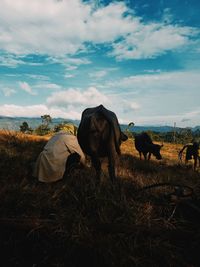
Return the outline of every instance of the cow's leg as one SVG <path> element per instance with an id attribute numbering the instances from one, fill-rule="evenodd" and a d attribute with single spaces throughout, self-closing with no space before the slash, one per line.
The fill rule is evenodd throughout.
<path id="1" fill-rule="evenodd" d="M 147 154 L 148 153 L 144 152 L 143 151 L 144 159 L 147 160 Z"/>
<path id="2" fill-rule="evenodd" d="M 197 164 L 197 157 L 194 156 L 194 172 L 196 170 Z"/>
<path id="3" fill-rule="evenodd" d="M 93 156 L 91 157 L 92 163 L 92 164 L 94 167 L 96 172 L 96 176 L 98 183 L 100 182 L 101 170 L 101 163 L 98 157 L 97 156 Z"/>
<path id="4" fill-rule="evenodd" d="M 148 160 L 150 160 L 151 156 L 151 152 L 149 152 L 148 156 Z"/>
<path id="5" fill-rule="evenodd" d="M 116 178 L 115 175 L 115 158 L 114 156 L 110 154 L 108 157 L 108 165 L 109 175 L 112 182 L 114 182 Z"/>
<path id="6" fill-rule="evenodd" d="M 139 152 L 140 160 L 142 159 L 142 154 L 143 153 Z"/>

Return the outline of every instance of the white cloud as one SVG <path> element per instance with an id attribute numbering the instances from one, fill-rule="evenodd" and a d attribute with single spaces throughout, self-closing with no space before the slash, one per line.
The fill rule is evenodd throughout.
<path id="1" fill-rule="evenodd" d="M 53 83 L 42 83 L 35 85 L 34 88 L 45 89 L 49 89 L 56 90 L 61 89 L 61 86 L 57 84 Z"/>
<path id="2" fill-rule="evenodd" d="M 66 71 L 72 71 L 77 69 L 79 67 L 72 65 L 70 67 L 70 65 L 66 67 Z"/>
<path id="3" fill-rule="evenodd" d="M 11 88 L 5 87 L 6 88 L 2 88 L 1 90 L 3 93 L 5 97 L 9 97 L 17 92 L 15 91 L 17 90 L 15 90 Z"/>
<path id="4" fill-rule="evenodd" d="M 106 87 L 114 88 L 118 88 L 131 89 L 131 93 L 129 90 L 129 94 L 132 93 L 139 92 L 144 89 L 149 95 L 152 91 L 159 90 L 168 90 L 166 91 L 174 90 L 179 91 L 177 90 L 187 91 L 194 90 L 198 93 L 200 81 L 200 71 L 175 71 L 173 72 L 152 72 L 152 74 L 133 75 L 117 80 L 105 84 Z"/>
<path id="5" fill-rule="evenodd" d="M 64 56 L 56 56 L 52 57 L 52 56 L 47 59 L 49 61 L 47 62 L 54 63 L 58 63 L 66 66 L 71 65 L 76 65 L 74 66 L 83 65 L 91 64 L 91 61 L 87 60 L 89 59 L 83 58 L 77 58 L 67 57 L 66 55 Z"/>
<path id="6" fill-rule="evenodd" d="M 107 75 L 107 71 L 105 70 L 99 70 L 101 71 L 97 71 L 89 74 L 90 77 L 92 78 L 99 79 Z"/>
<path id="7" fill-rule="evenodd" d="M 16 56 L 8 54 L 6 55 L 2 54 L 4 55 L 0 55 L 0 66 L 4 66 L 12 68 L 16 68 L 18 65 L 22 65 L 24 64 L 24 60 L 23 62 L 22 60 L 17 58 Z"/>
<path id="8" fill-rule="evenodd" d="M 178 114 L 164 115 L 155 115 L 139 116 L 134 118 L 135 125 L 169 125 L 173 126 L 175 121 L 177 127 L 193 127 L 197 125 L 199 125 L 199 120 L 200 110 L 194 110 L 190 112 L 183 112 Z"/>
<path id="9" fill-rule="evenodd" d="M 37 74 L 25 74 L 26 77 L 36 80 L 48 81 L 50 78 L 48 76 Z"/>
<path id="10" fill-rule="evenodd" d="M 73 74 L 65 74 L 64 77 L 66 79 L 75 77 L 75 75 Z"/>
<path id="11" fill-rule="evenodd" d="M 112 3 L 109 5 L 95 10 L 88 19 L 87 24 L 87 36 L 88 40 L 95 43 L 99 43 L 112 42 L 118 38 L 122 36 L 124 36 L 131 32 L 135 27 L 137 27 L 138 20 L 136 19 L 131 19 L 131 16 L 124 16 L 124 12 L 128 12 L 128 7 L 127 9 L 126 5 L 121 2 L 122 3 Z"/>
<path id="12" fill-rule="evenodd" d="M 98 105 L 101 104 L 105 104 L 110 102 L 107 96 L 100 92 L 95 88 L 91 87 L 84 91 L 80 91 L 79 89 L 70 89 L 53 93 L 52 94 L 51 96 L 47 98 L 47 104 L 51 106 L 58 106 L 62 107 L 68 105 L 85 106 L 85 107 Z"/>
<path id="13" fill-rule="evenodd" d="M 20 88 L 24 91 L 32 95 L 35 95 L 37 93 L 33 92 L 33 91 L 30 85 L 26 82 L 24 82 L 20 81 L 19 84 Z"/>
<path id="14" fill-rule="evenodd" d="M 123 79 L 119 78 L 112 82 L 105 83 L 104 90 L 109 89 L 110 99 L 112 99 L 113 103 L 112 109 L 117 111 L 120 116 L 121 121 L 135 121 L 139 124 L 148 124 L 158 123 L 163 124 L 172 123 L 173 120 L 179 122 L 184 118 L 190 118 L 191 120 L 190 125 L 199 124 L 199 106 L 200 92 L 199 88 L 200 80 L 200 75 L 199 71 L 178 71 L 174 72 L 159 72 L 161 73 L 154 72 L 151 74 L 129 76 Z"/>
<path id="15" fill-rule="evenodd" d="M 52 117 L 54 118 L 59 117 L 66 118 L 71 119 L 69 118 L 76 119 L 80 119 L 81 114 L 75 110 L 64 110 L 60 108 L 55 108 L 49 107 L 45 105 L 40 104 L 40 105 L 21 106 L 17 105 L 10 105 L 6 104 L 0 106 L 0 114 L 3 116 L 18 117 L 22 116 L 23 118 L 25 113 L 26 115 L 26 117 L 39 117 L 44 114 L 48 114 Z"/>
<path id="16" fill-rule="evenodd" d="M 135 110 L 139 109 L 140 107 L 140 105 L 139 104 L 135 102 L 132 102 L 129 104 L 130 108 L 130 109 Z"/>
<path id="17" fill-rule="evenodd" d="M 113 49 L 111 54 L 119 59 L 134 58 L 150 58 L 161 54 L 169 50 L 173 50 L 188 44 L 190 37 L 196 34 L 195 29 L 187 27 L 169 24 L 172 20 L 168 20 L 166 25 L 166 11 L 164 11 L 163 22 L 157 23 L 145 23 L 139 18 L 134 15 L 123 2 L 113 2 L 106 6 L 101 5 L 95 8 L 91 2 L 84 3 L 80 0 L 65 0 L 61 1 L 49 0 L 36 0 L 32 1 L 22 0 L 1 0 L 0 16 L 1 20 L 0 29 L 0 49 L 9 53 L 18 54 L 43 54 L 56 56 L 70 54 L 75 54 L 81 50 L 85 50 L 88 43 L 97 44 L 109 44 Z M 79 59 L 72 59 L 56 58 L 67 64 L 72 64 L 77 67 Z M 6 63 L 12 66 L 23 63 L 14 58 Z"/>
<path id="18" fill-rule="evenodd" d="M 67 73 L 69 71 L 73 71 L 77 69 L 80 65 L 84 65 L 91 64 L 91 63 L 92 62 L 85 58 L 75 58 L 69 57 L 65 55 L 61 56 L 52 56 L 47 59 L 47 62 L 52 64 L 59 64 L 63 65 L 66 69 Z M 75 76 L 72 74 L 68 74 L 67 76 L 65 75 L 64 77 L 66 78 L 70 78 Z"/>
<path id="19" fill-rule="evenodd" d="M 140 23 L 139 27 L 134 31 L 131 32 L 130 35 L 125 38 L 121 41 L 117 42 L 113 45 L 114 50 L 111 53 L 111 55 L 115 56 L 119 59 L 132 59 L 153 58 L 168 51 L 177 49 L 184 46 L 190 44 L 190 37 L 196 35 L 197 31 L 190 27 L 185 27 L 155 23 L 144 24 Z"/>
<path id="20" fill-rule="evenodd" d="M 23 56 L 18 56 L 14 54 L 4 54 L 4 53 L 0 55 L 0 66 L 5 66 L 11 68 L 15 68 L 19 66 L 20 65 L 38 66 L 44 65 L 42 63 L 32 62 L 27 62 L 23 60 Z"/>

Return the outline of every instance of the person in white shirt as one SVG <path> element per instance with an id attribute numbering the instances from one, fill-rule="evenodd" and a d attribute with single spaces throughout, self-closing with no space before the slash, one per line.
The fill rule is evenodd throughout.
<path id="1" fill-rule="evenodd" d="M 62 179 L 66 169 L 67 161 L 72 155 L 77 155 L 74 158 L 78 159 L 81 164 L 85 165 L 85 156 L 79 144 L 76 136 L 71 133 L 64 131 L 60 131 L 50 138 L 45 146 L 43 150 L 39 155 L 35 164 L 33 172 L 33 176 L 38 178 L 39 181 L 48 183 L 57 181 Z"/>

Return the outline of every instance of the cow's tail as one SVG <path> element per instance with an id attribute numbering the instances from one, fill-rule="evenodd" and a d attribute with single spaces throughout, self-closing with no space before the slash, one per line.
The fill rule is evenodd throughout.
<path id="1" fill-rule="evenodd" d="M 190 145 L 186 145 L 179 151 L 178 155 L 179 161 L 182 162 L 182 157 L 183 151 Z"/>

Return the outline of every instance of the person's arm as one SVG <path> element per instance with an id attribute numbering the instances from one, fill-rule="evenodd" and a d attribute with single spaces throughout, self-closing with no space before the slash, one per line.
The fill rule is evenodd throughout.
<path id="1" fill-rule="evenodd" d="M 86 160 L 85 157 L 85 156 L 80 146 L 76 137 L 77 136 L 73 136 L 72 140 L 67 144 L 67 146 L 70 152 L 73 153 L 78 153 L 80 156 L 80 162 L 85 165 Z"/>

